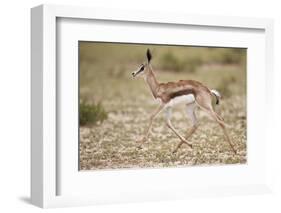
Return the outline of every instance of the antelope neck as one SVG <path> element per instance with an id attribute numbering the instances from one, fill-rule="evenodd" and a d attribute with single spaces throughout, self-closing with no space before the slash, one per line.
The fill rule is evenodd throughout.
<path id="1" fill-rule="evenodd" d="M 159 87 L 159 83 L 157 81 L 154 73 L 151 67 L 149 65 L 149 71 L 145 79 L 147 83 L 148 84 L 154 98 L 157 98 L 157 91 Z"/>

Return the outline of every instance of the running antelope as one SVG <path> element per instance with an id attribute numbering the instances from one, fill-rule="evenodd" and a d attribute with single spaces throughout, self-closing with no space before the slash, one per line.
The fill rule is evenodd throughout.
<path id="1" fill-rule="evenodd" d="M 144 137 L 139 141 L 139 148 L 141 148 L 148 138 L 153 121 L 158 114 L 163 110 L 165 110 L 165 114 L 166 122 L 167 126 L 171 129 L 180 140 L 180 141 L 176 147 L 173 151 L 175 154 L 181 146 L 185 144 L 192 148 L 192 144 L 188 140 L 198 127 L 198 123 L 197 118 L 195 112 L 196 108 L 198 107 L 208 113 L 219 125 L 222 129 L 228 143 L 233 152 L 236 153 L 226 129 L 226 125 L 221 117 L 213 110 L 212 103 L 212 97 L 215 97 L 216 101 L 216 104 L 218 104 L 221 97 L 219 92 L 215 90 L 211 90 L 200 82 L 192 80 L 181 80 L 177 82 L 159 83 L 156 78 L 154 72 L 152 68 L 151 63 L 152 56 L 150 50 L 148 49 L 146 54 L 147 60 L 145 63 L 141 64 L 137 71 L 132 72 L 133 77 L 139 76 L 143 76 L 150 89 L 153 96 L 157 101 L 158 99 L 160 103 L 156 110 L 152 113 L 149 120 L 149 124 L 147 128 Z M 186 137 L 183 137 L 174 127 L 171 122 L 171 108 L 177 104 L 181 103 L 186 104 L 186 111 L 192 123 L 192 127 L 188 132 Z"/>

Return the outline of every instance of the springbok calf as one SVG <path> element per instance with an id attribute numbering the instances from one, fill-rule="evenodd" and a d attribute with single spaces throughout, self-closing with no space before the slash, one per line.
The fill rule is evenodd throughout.
<path id="1" fill-rule="evenodd" d="M 139 148 L 141 148 L 143 144 L 148 138 L 149 134 L 153 121 L 158 114 L 165 108 L 166 125 L 177 135 L 177 137 L 181 140 L 173 151 L 174 154 L 180 148 L 182 144 L 187 144 L 191 149 L 193 145 L 186 140 L 195 132 L 198 127 L 198 123 L 197 118 L 194 110 L 198 107 L 205 111 L 219 124 L 222 129 L 228 143 L 235 154 L 237 153 L 232 144 L 229 136 L 226 129 L 226 125 L 221 117 L 213 110 L 212 103 L 212 97 L 216 97 L 216 104 L 219 104 L 219 100 L 221 97 L 218 91 L 214 90 L 211 90 L 201 83 L 197 81 L 191 80 L 181 80 L 177 82 L 159 83 L 156 78 L 152 68 L 151 63 L 152 56 L 150 50 L 148 49 L 146 54 L 147 60 L 145 63 L 141 64 L 138 70 L 132 73 L 133 77 L 142 75 L 143 76 L 151 91 L 153 96 L 156 100 L 159 100 L 160 104 L 150 117 L 149 124 L 145 133 L 144 137 L 138 142 L 140 143 Z M 178 132 L 173 126 L 170 119 L 171 117 L 171 108 L 175 105 L 181 103 L 186 103 L 186 111 L 192 123 L 192 126 L 185 138 L 180 134 Z"/>

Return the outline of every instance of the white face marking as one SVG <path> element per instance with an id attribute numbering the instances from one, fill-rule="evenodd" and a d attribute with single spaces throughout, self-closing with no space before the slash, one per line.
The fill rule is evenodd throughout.
<path id="1" fill-rule="evenodd" d="M 179 104 L 183 103 L 186 104 L 190 104 L 194 102 L 195 100 L 195 98 L 193 94 L 187 94 L 189 95 L 184 95 L 176 97 L 170 100 L 167 104 L 167 106 L 171 107 L 176 105 Z"/>
<path id="2" fill-rule="evenodd" d="M 132 71 L 132 76 L 135 77 L 142 75 L 144 71 L 146 65 L 142 64 L 141 65 L 138 69 L 139 70 L 137 70 L 133 72 Z"/>

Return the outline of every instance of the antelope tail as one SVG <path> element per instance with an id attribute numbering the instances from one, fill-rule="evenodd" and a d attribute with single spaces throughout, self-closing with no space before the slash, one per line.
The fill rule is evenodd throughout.
<path id="1" fill-rule="evenodd" d="M 210 90 L 213 96 L 215 96 L 216 100 L 216 104 L 218 105 L 221 98 L 221 97 L 220 93 L 216 90 L 212 89 L 214 90 Z"/>

